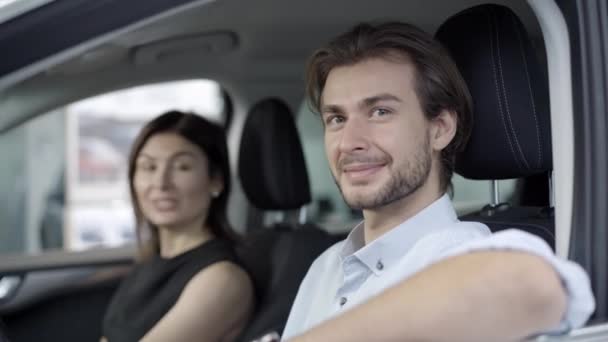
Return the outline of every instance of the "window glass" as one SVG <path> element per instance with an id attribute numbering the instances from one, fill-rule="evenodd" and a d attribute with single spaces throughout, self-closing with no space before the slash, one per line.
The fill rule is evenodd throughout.
<path id="1" fill-rule="evenodd" d="M 219 123 L 225 121 L 224 100 L 220 86 L 216 82 L 205 80 L 193 80 L 141 86 L 110 93 L 77 102 L 42 115 L 0 136 L 0 153 L 3 157 L 3 166 L 0 170 L 0 253 L 21 252 L 34 253 L 49 249 L 82 250 L 97 247 L 110 247 L 131 243 L 135 241 L 134 223 L 127 180 L 127 161 L 132 142 L 145 122 L 166 111 L 174 109 L 195 112 Z"/>
<path id="2" fill-rule="evenodd" d="M 362 220 L 362 216 L 360 212 L 349 208 L 343 200 L 330 171 L 325 152 L 323 138 L 323 126 L 319 116 L 311 112 L 304 103 L 298 112 L 297 124 L 302 141 L 310 182 L 313 200 L 308 209 L 308 219 L 324 228 L 332 233 L 344 233 L 350 230 L 354 225 Z M 454 188 L 453 202 L 459 216 L 479 209 L 490 202 L 491 196 L 491 181 L 468 180 L 456 174 L 452 180 Z M 515 193 L 516 180 L 503 180 L 499 182 L 501 201 L 509 201 Z"/>

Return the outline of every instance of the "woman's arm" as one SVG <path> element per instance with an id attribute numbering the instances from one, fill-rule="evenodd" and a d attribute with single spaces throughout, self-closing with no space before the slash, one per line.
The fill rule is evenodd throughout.
<path id="1" fill-rule="evenodd" d="M 142 342 L 169 341 L 225 341 L 234 340 L 245 326 L 253 310 L 254 300 L 253 286 L 249 277 L 243 269 L 231 262 L 219 262 L 208 267 L 201 271 L 188 282 L 174 306 L 163 317 L 143 338 Z"/>

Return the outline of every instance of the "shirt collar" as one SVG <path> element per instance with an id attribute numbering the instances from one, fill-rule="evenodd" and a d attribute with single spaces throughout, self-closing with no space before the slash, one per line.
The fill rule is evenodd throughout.
<path id="1" fill-rule="evenodd" d="M 340 253 L 340 257 L 342 261 L 352 255 L 363 263 L 372 271 L 377 274 L 390 267 L 410 250 L 419 240 L 425 236 L 448 227 L 451 224 L 459 220 L 448 195 L 444 195 L 418 213 L 387 232 L 365 246 L 364 237 L 364 222 L 359 223 L 348 236 Z"/>

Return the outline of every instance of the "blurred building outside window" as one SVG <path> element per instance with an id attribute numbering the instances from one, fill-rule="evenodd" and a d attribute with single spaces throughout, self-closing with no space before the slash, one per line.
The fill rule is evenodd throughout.
<path id="1" fill-rule="evenodd" d="M 0 171 L 0 253 L 36 253 L 49 249 L 74 250 L 116 246 L 135 243 L 134 221 L 127 179 L 127 163 L 132 142 L 143 125 L 152 118 L 170 110 L 192 111 L 221 124 L 226 120 L 224 109 L 224 97 L 219 83 L 208 80 L 188 80 L 139 86 L 85 99 L 41 115 L 0 135 L 0 152 L 4 157 L 5 164 Z"/>

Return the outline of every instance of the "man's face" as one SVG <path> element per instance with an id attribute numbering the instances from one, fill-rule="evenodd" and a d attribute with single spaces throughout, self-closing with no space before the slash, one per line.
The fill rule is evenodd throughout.
<path id="1" fill-rule="evenodd" d="M 329 74 L 321 98 L 321 111 L 325 129 L 325 146 L 330 167 L 336 182 L 345 200 L 350 207 L 358 209 L 375 209 L 406 197 L 414 192 L 426 183 L 431 172 L 433 152 L 431 144 L 432 124 L 424 115 L 414 89 L 414 67 L 407 61 L 395 62 L 374 57 L 352 65 L 334 68 Z"/>

